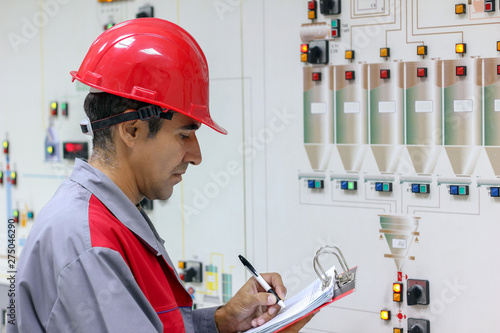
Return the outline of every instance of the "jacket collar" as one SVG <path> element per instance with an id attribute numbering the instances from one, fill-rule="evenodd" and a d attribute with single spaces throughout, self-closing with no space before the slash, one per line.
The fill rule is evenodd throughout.
<path id="1" fill-rule="evenodd" d="M 163 244 L 164 242 L 157 233 L 153 225 L 142 208 L 138 209 L 114 182 L 103 173 L 82 160 L 76 158 L 74 169 L 69 179 L 79 184 L 85 188 L 94 195 L 108 208 L 110 212 L 149 247 L 151 251 L 158 255 L 163 254 L 164 250 Z"/>

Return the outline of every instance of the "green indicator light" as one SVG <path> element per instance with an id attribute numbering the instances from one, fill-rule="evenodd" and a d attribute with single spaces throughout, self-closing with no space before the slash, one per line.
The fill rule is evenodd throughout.
<path id="1" fill-rule="evenodd" d="M 331 24 L 332 28 L 336 28 L 337 26 L 337 20 L 332 20 Z"/>
<path id="2" fill-rule="evenodd" d="M 353 190 L 354 188 L 354 182 L 348 182 L 348 188 L 349 190 Z"/>
<path id="3" fill-rule="evenodd" d="M 316 181 L 315 183 L 315 187 L 318 188 L 322 187 L 321 186 L 321 185 L 320 181 Z"/>
<path id="4" fill-rule="evenodd" d="M 383 191 L 387 191 L 385 192 L 389 191 L 389 184 L 385 183 L 383 185 Z"/>
<path id="5" fill-rule="evenodd" d="M 420 193 L 427 193 L 427 186 L 425 185 L 420 185 Z"/>
<path id="6" fill-rule="evenodd" d="M 464 186 L 460 186 L 459 189 L 459 193 L 460 195 L 464 195 L 466 194 L 466 190 Z"/>

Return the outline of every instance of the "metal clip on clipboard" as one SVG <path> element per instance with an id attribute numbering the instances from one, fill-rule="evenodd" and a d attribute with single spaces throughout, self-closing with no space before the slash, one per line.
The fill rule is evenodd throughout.
<path id="1" fill-rule="evenodd" d="M 345 293 L 354 289 L 355 276 L 357 267 L 349 269 L 348 265 L 342 253 L 338 247 L 329 245 L 327 245 L 322 247 L 317 251 L 313 261 L 314 270 L 322 282 L 322 289 L 328 288 L 332 282 L 336 284 L 338 288 L 335 288 L 335 297 Z M 332 254 L 336 256 L 343 270 L 343 273 L 339 274 L 334 269 L 335 275 L 334 277 L 328 276 L 323 268 L 319 262 L 319 257 L 323 254 Z M 333 277 L 335 279 L 332 281 Z"/>

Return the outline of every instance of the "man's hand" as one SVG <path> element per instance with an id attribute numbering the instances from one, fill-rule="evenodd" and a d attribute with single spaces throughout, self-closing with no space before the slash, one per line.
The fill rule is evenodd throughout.
<path id="1" fill-rule="evenodd" d="M 276 305 L 277 300 L 275 296 L 265 291 L 256 280 L 253 276 L 229 301 L 229 302 L 220 308 L 215 313 L 215 322 L 220 333 L 228 333 L 244 331 L 263 324 L 268 321 L 278 313 L 281 308 L 277 303 Z M 284 286 L 280 275 L 276 273 L 264 273 L 260 275 L 271 285 L 281 299 L 284 300 L 286 295 L 286 289 Z M 310 319 L 305 322 L 295 331 L 283 331 L 286 332 L 297 332 Z M 294 327 L 302 320 L 290 327 Z"/>

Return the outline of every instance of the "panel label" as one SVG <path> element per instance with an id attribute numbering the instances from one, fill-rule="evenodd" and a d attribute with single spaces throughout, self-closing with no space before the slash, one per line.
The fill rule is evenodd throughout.
<path id="1" fill-rule="evenodd" d="M 433 111 L 433 101 L 415 101 L 415 112 L 425 112 L 429 113 Z"/>
<path id="2" fill-rule="evenodd" d="M 454 112 L 472 112 L 473 110 L 473 101 L 471 100 L 454 100 Z"/>
<path id="3" fill-rule="evenodd" d="M 311 113 L 314 114 L 325 114 L 326 112 L 326 103 L 311 103 Z"/>
<path id="4" fill-rule="evenodd" d="M 395 101 L 380 101 L 379 104 L 379 113 L 395 113 L 396 111 L 396 105 Z"/>
<path id="5" fill-rule="evenodd" d="M 403 239 L 398 239 L 394 238 L 393 240 L 392 238 L 392 247 L 395 248 L 402 249 L 406 249 L 407 245 L 407 241 Z"/>
<path id="6" fill-rule="evenodd" d="M 494 99 L 494 111 L 496 112 L 500 112 L 500 99 L 496 99 L 495 101 Z"/>
<path id="7" fill-rule="evenodd" d="M 359 113 L 360 111 L 360 103 L 358 102 L 345 102 L 344 105 L 344 113 Z"/>

